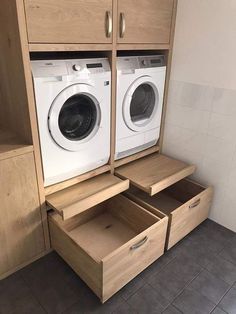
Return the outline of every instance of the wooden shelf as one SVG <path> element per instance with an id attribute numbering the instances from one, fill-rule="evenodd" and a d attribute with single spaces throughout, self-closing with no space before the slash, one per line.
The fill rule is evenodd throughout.
<path id="1" fill-rule="evenodd" d="M 117 50 L 168 50 L 170 49 L 170 45 L 168 44 L 117 44 Z"/>
<path id="2" fill-rule="evenodd" d="M 12 133 L 4 130 L 0 129 L 0 160 L 1 160 L 13 157 L 27 153 L 32 152 L 33 150 L 33 145 L 28 145 L 21 142 L 23 141 L 19 139 L 19 137 Z"/>
<path id="3" fill-rule="evenodd" d="M 45 44 L 39 43 L 35 43 L 33 44 L 29 44 L 29 51 L 32 52 L 51 52 L 70 51 L 111 51 L 112 49 L 112 44 L 72 44 L 74 43 L 68 44 L 49 44 L 51 43 Z"/>
<path id="4" fill-rule="evenodd" d="M 149 156 L 120 167 L 115 169 L 115 174 L 121 178 L 125 179 L 129 179 L 132 184 L 137 187 L 151 195 L 151 196 L 159 192 L 169 186 L 186 177 L 190 175 L 195 171 L 196 167 L 193 165 L 185 164 L 187 163 L 166 156 L 159 154 L 155 153 Z"/>
<path id="5" fill-rule="evenodd" d="M 122 180 L 110 174 L 106 173 L 82 182 L 50 195 L 45 198 L 49 206 L 55 210 L 61 215 L 63 219 L 67 219 L 72 217 L 120 193 L 128 189 L 129 187 L 129 180 Z"/>

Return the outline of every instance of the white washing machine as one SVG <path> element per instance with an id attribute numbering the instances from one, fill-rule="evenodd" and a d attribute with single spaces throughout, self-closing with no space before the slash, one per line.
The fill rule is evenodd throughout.
<path id="1" fill-rule="evenodd" d="M 116 160 L 133 154 L 139 152 L 155 145 L 159 139 L 163 101 L 166 71 L 165 58 L 162 54 L 152 56 L 118 57 L 117 64 L 117 92 L 116 115 L 116 137 L 115 158 Z"/>
<path id="2" fill-rule="evenodd" d="M 97 59 L 85 59 L 31 61 L 34 84 L 37 113 L 45 186 L 51 185 L 84 173 L 99 167 L 107 163 L 110 155 L 110 110 L 111 104 L 110 100 L 111 80 L 111 75 L 109 63 L 106 58 L 101 58 Z"/>

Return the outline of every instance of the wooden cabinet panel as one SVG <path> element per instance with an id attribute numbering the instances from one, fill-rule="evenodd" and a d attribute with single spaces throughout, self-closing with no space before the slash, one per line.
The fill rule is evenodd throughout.
<path id="1" fill-rule="evenodd" d="M 28 39 L 30 43 L 111 43 L 112 41 L 111 31 L 112 17 L 112 0 L 85 0 L 87 1 L 79 0 L 25 0 L 25 7 L 28 32 Z M 107 34 L 110 28 L 110 36 Z"/>
<path id="2" fill-rule="evenodd" d="M 174 1 L 175 0 L 118 0 L 118 28 L 119 32 L 118 37 L 118 43 L 160 43 L 164 44 L 169 43 L 170 39 L 172 16 Z"/>
<path id="3" fill-rule="evenodd" d="M 29 261 L 44 251 L 45 247 L 39 202 L 37 185 L 33 152 L 27 154 L 0 161 L 0 197 L 1 201 L 0 222 L 0 241 L 1 245 L 0 254 L 0 277 L 5 273 L 9 272 L 24 263 Z"/>

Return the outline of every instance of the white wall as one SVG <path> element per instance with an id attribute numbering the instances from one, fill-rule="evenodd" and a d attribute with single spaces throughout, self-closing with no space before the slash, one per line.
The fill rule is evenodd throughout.
<path id="1" fill-rule="evenodd" d="M 164 153 L 197 164 L 198 168 L 194 178 L 205 184 L 212 184 L 215 188 L 215 195 L 210 217 L 219 223 L 231 229 L 236 231 L 236 0 L 179 0 L 174 48 L 173 61 L 164 140 Z"/>

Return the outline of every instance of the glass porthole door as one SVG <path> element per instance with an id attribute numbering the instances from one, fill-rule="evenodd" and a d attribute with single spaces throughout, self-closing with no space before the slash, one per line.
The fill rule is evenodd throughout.
<path id="1" fill-rule="evenodd" d="M 82 143 L 89 141 L 96 133 L 99 127 L 101 117 L 99 101 L 95 96 L 91 86 L 83 84 L 80 84 L 71 86 L 60 93 L 53 103 L 48 116 L 48 123 L 49 131 L 55 142 L 63 148 L 72 151 L 76 151 L 80 149 Z"/>
<path id="2" fill-rule="evenodd" d="M 131 86 L 128 91 L 125 97 L 123 105 L 123 115 L 125 122 L 130 129 L 134 131 L 140 131 L 146 127 L 152 120 L 157 110 L 159 102 L 159 95 L 158 90 L 151 77 L 147 76 L 143 76 L 135 81 Z"/>

